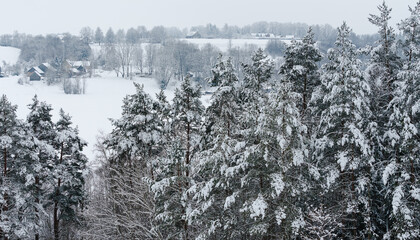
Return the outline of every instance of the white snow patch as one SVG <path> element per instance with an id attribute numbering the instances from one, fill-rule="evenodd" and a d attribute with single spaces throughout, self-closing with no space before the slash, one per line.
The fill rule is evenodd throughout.
<path id="1" fill-rule="evenodd" d="M 257 199 L 252 203 L 251 208 L 251 212 L 250 216 L 251 218 L 255 218 L 261 216 L 262 220 L 265 216 L 265 210 L 267 209 L 268 205 L 263 196 L 261 195 L 263 194 L 259 194 Z"/>
<path id="2" fill-rule="evenodd" d="M 7 63 L 5 64 L 13 65 L 17 63 L 21 50 L 17 48 L 11 47 L 0 46 L 0 66 L 3 66 L 3 62 Z"/>

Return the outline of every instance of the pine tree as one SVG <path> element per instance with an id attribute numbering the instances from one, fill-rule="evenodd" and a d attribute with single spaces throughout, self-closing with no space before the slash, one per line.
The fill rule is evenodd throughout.
<path id="1" fill-rule="evenodd" d="M 280 74 L 283 74 L 287 80 L 293 83 L 292 88 L 293 91 L 302 95 L 298 105 L 303 115 L 306 110 L 308 103 L 314 90 L 314 88 L 320 84 L 318 69 L 318 64 L 321 59 L 321 53 L 315 46 L 314 35 L 311 28 L 309 28 L 305 37 L 300 41 L 293 40 L 291 44 L 287 48 L 285 54 L 285 60 L 280 69 Z"/>
<path id="2" fill-rule="evenodd" d="M 419 105 L 420 101 L 419 72 L 419 58 L 418 51 L 420 47 L 420 3 L 419 1 L 414 9 L 410 8 L 411 16 L 401 22 L 399 26 L 404 35 L 403 49 L 406 56 L 403 67 L 398 76 L 398 78 L 393 87 L 393 98 L 388 107 L 391 112 L 386 128 L 384 139 L 388 160 L 382 176 L 383 183 L 387 186 L 386 191 L 387 201 L 391 203 L 392 210 L 388 217 L 391 226 L 386 235 L 389 238 L 402 239 L 415 239 L 420 237 L 420 222 L 418 218 L 420 206 L 419 165 L 418 160 L 420 155 L 419 146 L 419 137 L 418 137 L 420 114 Z"/>
<path id="3" fill-rule="evenodd" d="M 369 82 L 371 86 L 373 94 L 371 96 L 372 121 L 378 125 L 372 129 L 370 134 L 372 139 L 374 156 L 375 160 L 374 166 L 375 170 L 372 173 L 372 211 L 374 215 L 372 219 L 373 228 L 377 237 L 381 237 L 387 232 L 390 227 L 389 217 L 390 215 L 391 203 L 385 197 L 383 193 L 386 189 L 381 178 L 384 166 L 388 164 L 389 159 L 388 152 L 389 147 L 384 141 L 384 136 L 387 131 L 387 123 L 391 114 L 390 108 L 388 108 L 389 103 L 393 100 L 397 77 L 398 72 L 401 67 L 401 60 L 397 54 L 397 46 L 396 37 L 393 29 L 389 25 L 391 9 L 383 2 L 378 8 L 380 14 L 376 15 L 370 14 L 369 21 L 379 28 L 379 39 L 376 43 L 376 46 L 371 49 L 370 54 L 370 61 L 366 70 Z"/>
<path id="4" fill-rule="evenodd" d="M 370 166 L 373 160 L 368 130 L 372 125 L 370 121 L 371 115 L 369 103 L 370 86 L 363 76 L 361 69 L 361 62 L 357 59 L 356 48 L 349 38 L 351 31 L 345 22 L 338 30 L 338 34 L 334 49 L 328 51 L 328 63 L 322 66 L 323 72 L 321 78 L 324 91 L 323 102 L 319 125 L 316 130 L 316 135 L 314 156 L 323 174 L 324 202 L 332 214 L 339 214 L 335 231 L 339 238 L 363 239 L 368 237 L 371 233 L 370 211 Z"/>
<path id="5" fill-rule="evenodd" d="M 204 125 L 202 129 L 202 145 L 200 151 L 195 178 L 197 179 L 196 188 L 194 199 L 197 204 L 195 211 L 194 221 L 205 229 L 199 236 L 203 238 L 226 239 L 231 239 L 237 237 L 238 233 L 243 226 L 238 214 L 240 206 L 238 206 L 239 201 L 235 201 L 236 190 L 240 188 L 240 184 L 232 177 L 232 173 L 238 171 L 237 167 L 235 163 L 234 155 L 239 153 L 234 149 L 238 143 L 239 109 L 240 109 L 237 97 L 238 79 L 232 65 L 230 58 L 225 61 L 219 56 L 218 62 L 212 70 L 213 76 L 209 81 L 210 85 L 217 88 L 212 97 L 212 102 L 206 111 Z"/>
<path id="6" fill-rule="evenodd" d="M 151 187 L 155 194 L 156 206 L 156 219 L 158 223 L 158 228 L 172 238 L 176 236 L 177 238 L 188 239 L 192 238 L 193 230 L 190 217 L 191 213 L 191 197 L 187 190 L 194 185 L 192 175 L 194 154 L 196 154 L 199 138 L 199 128 L 201 124 L 201 116 L 204 110 L 200 99 L 201 95 L 200 88 L 193 85 L 188 75 L 183 81 L 180 88 L 175 91 L 172 108 L 171 133 L 171 138 L 168 143 L 166 153 L 158 160 L 159 174 Z M 161 201 L 166 199 L 168 201 Z"/>
<path id="7" fill-rule="evenodd" d="M 153 216 L 152 194 L 148 191 L 149 183 L 143 178 L 146 178 L 152 181 L 157 173 L 154 164 L 156 157 L 161 154 L 164 146 L 163 132 L 164 128 L 162 121 L 156 110 L 156 104 L 144 90 L 143 85 L 135 84 L 136 89 L 136 93 L 128 96 L 123 100 L 122 113 L 121 118 L 112 121 L 114 128 L 105 142 L 106 147 L 112 151 L 109 157 L 109 161 L 110 172 L 108 177 L 110 182 L 110 194 L 115 202 L 112 212 L 118 222 L 114 224 L 118 230 L 118 234 L 127 238 L 135 236 L 146 238 L 150 238 L 149 233 L 144 231 L 144 227 L 151 229 L 153 228 L 152 220 Z M 143 196 L 137 196 L 133 194 L 140 192 Z M 133 208 L 133 212 L 128 210 Z"/>
<path id="8" fill-rule="evenodd" d="M 34 178 L 35 190 L 31 193 L 35 195 L 35 200 L 37 216 L 37 222 L 39 227 L 43 227 L 45 223 L 43 214 L 45 210 L 46 205 L 49 204 L 48 199 L 48 194 L 51 186 L 52 178 L 51 172 L 56 160 L 56 152 L 53 146 L 54 140 L 56 137 L 56 133 L 54 129 L 54 124 L 52 121 L 52 117 L 51 113 L 52 107 L 44 102 L 39 102 L 39 101 L 36 95 L 33 99 L 33 103 L 29 105 L 30 112 L 27 118 L 27 121 L 32 132 L 37 140 L 36 144 L 37 144 L 39 164 L 35 169 Z M 34 235 L 36 240 L 40 237 L 39 232 Z"/>
<path id="9" fill-rule="evenodd" d="M 77 211 L 82 207 L 86 199 L 86 195 L 84 189 L 84 184 L 85 182 L 83 174 L 86 170 L 87 157 L 82 152 L 87 143 L 78 137 L 78 129 L 72 127 L 71 117 L 67 115 L 61 108 L 60 113 L 60 118 L 55 126 L 57 133 L 53 143 L 57 151 L 58 155 L 52 173 L 54 180 L 54 191 L 51 192 L 50 197 L 54 204 L 53 215 L 54 239 L 60 239 L 60 233 L 64 232 L 60 226 L 60 220 L 63 226 L 69 225 L 74 227 L 81 222 L 80 221 Z"/>
<path id="10" fill-rule="evenodd" d="M 18 231 L 24 231 L 24 227 L 20 224 L 19 217 L 20 199 L 22 194 L 18 180 L 18 165 L 16 164 L 15 157 L 18 152 L 17 143 L 19 140 L 19 128 L 21 124 L 16 116 L 16 112 L 17 106 L 15 106 L 10 103 L 5 95 L 3 95 L 0 100 L 0 153 L 1 165 L 0 192 L 0 238 L 7 239 L 17 237 L 25 237 Z"/>

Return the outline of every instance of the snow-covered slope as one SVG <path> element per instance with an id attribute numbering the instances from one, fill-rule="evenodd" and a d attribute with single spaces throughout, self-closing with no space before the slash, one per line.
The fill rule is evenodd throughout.
<path id="1" fill-rule="evenodd" d="M 0 66 L 4 65 L 3 64 L 3 62 L 5 62 L 10 65 L 15 65 L 18 60 L 20 53 L 21 50 L 17 48 L 0 46 Z"/>

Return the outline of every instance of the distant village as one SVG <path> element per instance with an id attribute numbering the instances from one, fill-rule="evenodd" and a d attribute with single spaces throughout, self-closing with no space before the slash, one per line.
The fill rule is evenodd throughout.
<path id="1" fill-rule="evenodd" d="M 87 75 L 91 76 L 92 70 L 90 61 L 78 61 L 64 60 L 61 64 L 61 66 L 55 65 L 48 63 L 43 63 L 37 66 L 32 67 L 26 72 L 26 76 L 29 77 L 29 81 L 39 81 L 46 77 L 67 77 L 69 78 L 82 76 Z"/>

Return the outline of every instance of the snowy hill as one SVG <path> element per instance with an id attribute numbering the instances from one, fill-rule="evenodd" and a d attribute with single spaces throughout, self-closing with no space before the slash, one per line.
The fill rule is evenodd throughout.
<path id="1" fill-rule="evenodd" d="M 0 66 L 4 65 L 3 64 L 3 62 L 5 62 L 10 65 L 15 65 L 18 60 L 21 50 L 17 48 L 12 47 L 8 47 L 0 46 Z"/>
<path id="2" fill-rule="evenodd" d="M 45 101 L 53 107 L 53 120 L 57 121 L 60 108 L 71 115 L 73 124 L 78 126 L 80 132 L 80 136 L 89 143 L 84 152 L 91 160 L 94 156 L 94 146 L 96 143 L 96 138 L 100 132 L 108 133 L 113 129 L 108 118 L 119 118 L 121 113 L 122 100 L 126 95 L 135 93 L 135 89 L 133 82 L 144 84 L 145 91 L 153 97 L 160 91 L 159 85 L 154 79 L 148 78 L 140 78 L 133 81 L 115 77 L 115 73 L 111 72 L 102 72 L 100 77 L 86 79 L 86 94 L 82 95 L 69 95 L 65 94 L 60 86 L 48 86 L 42 82 L 31 82 L 30 84 L 20 85 L 17 83 L 19 77 L 0 78 L 0 95 L 6 94 L 11 103 L 18 106 L 17 114 L 20 119 L 25 119 L 29 111 L 27 105 L 31 103 L 35 93 L 40 101 Z M 165 92 L 169 101 L 174 97 L 174 86 Z M 205 105 L 208 105 L 210 95 L 204 95 L 203 100 Z"/>

